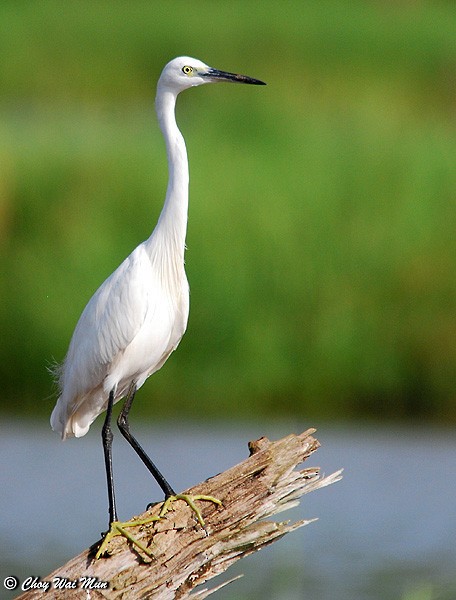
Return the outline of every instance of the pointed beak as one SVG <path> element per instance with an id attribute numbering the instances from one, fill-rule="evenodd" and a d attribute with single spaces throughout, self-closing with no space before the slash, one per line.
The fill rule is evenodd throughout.
<path id="1" fill-rule="evenodd" d="M 207 81 L 215 82 L 224 81 L 238 83 L 257 85 L 267 85 L 262 81 L 258 80 L 244 75 L 231 73 L 212 68 L 209 68 L 207 71 L 198 73 L 200 76 L 209 80 Z"/>

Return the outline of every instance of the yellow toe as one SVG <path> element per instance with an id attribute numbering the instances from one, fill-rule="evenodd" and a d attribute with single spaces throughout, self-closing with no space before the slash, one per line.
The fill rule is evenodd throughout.
<path id="1" fill-rule="evenodd" d="M 177 500 L 181 500 L 185 501 L 195 514 L 196 517 L 201 526 L 204 527 L 204 521 L 200 509 L 196 506 L 195 501 L 199 500 L 212 502 L 220 506 L 223 504 L 219 499 L 211 496 L 205 495 L 175 494 L 177 495 L 170 496 L 166 499 L 160 512 L 159 515 L 160 518 L 164 516 L 168 511 L 172 503 Z"/>
<path id="2" fill-rule="evenodd" d="M 153 558 L 153 553 L 128 532 L 126 528 L 147 524 L 155 521 L 160 520 L 160 516 L 153 516 L 148 518 L 136 520 L 128 522 L 122 522 L 118 521 L 112 522 L 109 532 L 105 536 L 95 556 L 95 560 L 97 560 L 107 552 L 108 544 L 112 538 L 120 535 L 126 538 L 132 545 L 136 546 L 147 555 Z"/>

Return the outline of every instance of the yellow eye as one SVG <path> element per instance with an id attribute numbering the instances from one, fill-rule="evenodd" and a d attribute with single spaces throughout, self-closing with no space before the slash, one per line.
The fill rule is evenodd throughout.
<path id="1" fill-rule="evenodd" d="M 182 68 L 182 72 L 187 75 L 189 75 L 189 76 L 193 74 L 193 67 L 189 66 L 185 66 Z"/>

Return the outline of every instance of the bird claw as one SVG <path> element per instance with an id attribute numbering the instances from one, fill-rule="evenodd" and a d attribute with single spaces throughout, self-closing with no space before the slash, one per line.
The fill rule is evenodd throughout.
<path id="1" fill-rule="evenodd" d="M 168 497 L 165 501 L 159 515 L 160 518 L 164 516 L 168 511 L 172 503 L 177 500 L 181 500 L 185 501 L 195 514 L 196 517 L 201 526 L 205 529 L 205 524 L 200 509 L 196 506 L 195 501 L 200 500 L 212 502 L 218 506 L 222 506 L 222 502 L 218 499 L 212 496 L 197 494 L 199 495 L 180 494 L 176 494 Z"/>
<path id="2" fill-rule="evenodd" d="M 154 558 L 150 550 L 148 549 L 125 529 L 125 528 L 142 525 L 160 520 L 160 516 L 155 516 L 149 517 L 149 518 L 137 520 L 129 522 L 122 522 L 116 521 L 111 523 L 110 529 L 104 536 L 104 538 L 95 556 L 95 560 L 97 560 L 107 552 L 107 548 L 109 543 L 112 538 L 120 535 L 126 538 L 132 545 L 136 546 L 149 557 Z"/>
<path id="3" fill-rule="evenodd" d="M 175 494 L 166 499 L 158 516 L 156 515 L 143 519 L 126 522 L 115 521 L 111 523 L 109 531 L 101 535 L 104 537 L 95 555 L 95 560 L 97 560 L 107 552 L 109 542 L 116 536 L 123 536 L 132 545 L 137 547 L 149 557 L 154 558 L 150 550 L 129 533 L 126 528 L 143 525 L 160 520 L 170 509 L 170 505 L 177 500 L 184 500 L 194 513 L 199 523 L 207 533 L 204 521 L 200 509 L 196 506 L 195 502 L 200 500 L 212 502 L 218 506 L 222 506 L 222 502 L 218 499 L 212 496 L 205 495 Z"/>

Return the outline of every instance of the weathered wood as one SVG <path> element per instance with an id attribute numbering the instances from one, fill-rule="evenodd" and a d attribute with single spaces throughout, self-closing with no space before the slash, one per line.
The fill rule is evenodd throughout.
<path id="1" fill-rule="evenodd" d="M 187 599 L 202 600 L 217 589 L 196 591 L 195 587 L 225 571 L 235 561 L 264 547 L 288 533 L 312 521 L 304 520 L 293 523 L 264 520 L 298 504 L 299 496 L 335 482 L 341 478 L 341 470 L 325 478 L 316 467 L 297 470 L 296 466 L 303 462 L 319 447 L 319 443 L 312 435 L 316 430 L 310 429 L 300 435 L 290 435 L 276 442 L 263 438 L 249 444 L 251 456 L 241 463 L 191 489 L 186 493 L 211 495 L 220 499 L 224 505 L 220 508 L 209 502 L 200 502 L 206 525 L 206 532 L 196 521 L 193 513 L 186 503 L 177 500 L 162 520 L 129 529 L 132 535 L 153 552 L 154 560 L 128 544 L 124 537 L 115 537 L 109 544 L 110 557 L 93 560 L 93 548 L 85 551 L 40 581 L 51 584 L 46 594 L 47 599 L 81 598 L 93 600 L 104 599 L 128 600 L 152 598 L 156 600 Z M 30 589 L 19 596 L 21 600 L 42 598 L 43 590 Z M 161 504 L 138 517 L 142 519 L 159 512 Z M 76 591 L 68 590 L 71 584 Z M 67 586 L 59 590 L 58 585 Z"/>

